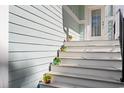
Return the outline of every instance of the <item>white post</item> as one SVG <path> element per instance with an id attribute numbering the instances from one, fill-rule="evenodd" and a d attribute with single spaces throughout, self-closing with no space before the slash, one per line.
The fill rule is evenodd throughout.
<path id="1" fill-rule="evenodd" d="M 115 16 L 115 39 L 119 39 L 119 32 L 120 28 L 119 25 L 120 27 L 119 18 L 120 20 L 119 12 L 117 12 L 117 14 Z"/>
<path id="2" fill-rule="evenodd" d="M 3 5 L 5 6 L 0 6 L 0 86 L 1 88 L 5 88 L 8 87 L 8 12 L 9 14 L 8 10 L 8 6 Z"/>

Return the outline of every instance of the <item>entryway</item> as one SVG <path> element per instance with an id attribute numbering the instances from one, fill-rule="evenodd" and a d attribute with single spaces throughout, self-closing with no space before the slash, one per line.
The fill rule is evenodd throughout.
<path id="1" fill-rule="evenodd" d="M 107 35 L 107 32 L 106 34 L 104 30 L 105 30 L 104 24 L 105 22 L 105 10 L 104 6 L 88 6 L 87 8 L 88 12 L 87 14 L 86 12 L 88 21 L 86 35 L 87 35 L 87 39 L 92 40 L 106 40 L 107 38 L 106 39 Z"/>

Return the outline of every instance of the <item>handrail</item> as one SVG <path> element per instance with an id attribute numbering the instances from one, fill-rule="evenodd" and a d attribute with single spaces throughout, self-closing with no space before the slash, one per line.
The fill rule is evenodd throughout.
<path id="1" fill-rule="evenodd" d="M 119 35 L 120 47 L 122 59 L 122 76 L 120 80 L 122 81 L 120 82 L 124 82 L 124 54 L 123 56 L 124 50 L 123 51 L 124 45 L 124 20 L 123 15 L 121 11 L 121 9 L 119 9 L 119 32 L 120 34 Z"/>
<path id="2" fill-rule="evenodd" d="M 66 41 L 69 41 L 69 28 L 64 26 L 63 24 L 63 29 L 66 35 Z"/>

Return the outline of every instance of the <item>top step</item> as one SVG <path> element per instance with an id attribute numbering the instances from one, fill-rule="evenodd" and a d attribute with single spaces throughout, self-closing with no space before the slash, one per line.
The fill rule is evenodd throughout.
<path id="1" fill-rule="evenodd" d="M 119 42 L 119 40 L 86 40 L 84 41 L 74 41 L 64 42 L 64 45 L 67 46 L 116 46 L 120 45 Z"/>

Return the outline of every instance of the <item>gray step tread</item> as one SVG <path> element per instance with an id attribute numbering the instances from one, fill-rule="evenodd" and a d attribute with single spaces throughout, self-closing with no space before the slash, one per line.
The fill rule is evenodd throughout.
<path id="1" fill-rule="evenodd" d="M 108 52 L 115 53 L 120 53 L 120 50 L 103 50 L 93 49 L 89 50 L 91 49 L 87 50 L 89 49 L 69 49 L 65 51 L 68 52 L 83 52 L 81 53 L 88 52 L 101 52 L 99 53 L 104 52 L 110 53 Z"/>
<path id="2" fill-rule="evenodd" d="M 60 76 L 68 77 L 71 78 L 69 77 L 73 78 L 82 79 L 91 80 L 98 81 L 111 83 L 120 84 L 124 85 L 124 83 L 120 82 L 120 80 L 114 79 L 110 77 L 107 78 L 103 77 L 90 75 L 82 74 L 76 74 L 64 73 L 60 72 L 62 73 L 58 72 L 54 72 L 50 71 L 52 72 L 48 72 L 53 75 Z"/>
<path id="3" fill-rule="evenodd" d="M 95 46 L 96 45 L 96 46 L 102 46 L 103 45 L 103 46 L 106 46 L 107 45 L 108 46 L 109 45 L 109 46 L 112 45 L 112 46 L 116 46 L 117 45 L 118 46 L 119 45 L 119 41 L 118 40 L 113 40 L 112 42 L 111 40 L 85 40 L 85 41 L 68 41 L 68 42 L 64 42 L 64 43 L 66 46 L 92 46 L 92 45 Z M 97 43 L 97 44 L 88 44 L 88 43 Z M 102 45 L 101 44 L 98 44 L 100 42 L 100 43 L 103 42 L 103 44 Z M 83 44 L 83 43 L 87 43 L 87 44 Z M 77 43 L 76 45 L 75 43 Z M 80 43 L 79 45 L 78 43 Z M 111 44 L 111 43 L 113 43 Z M 69 44 L 70 44 L 70 45 Z M 83 45 L 82 45 L 83 44 Z"/>
<path id="4" fill-rule="evenodd" d="M 119 42 L 119 40 L 84 40 L 82 41 L 66 41 L 69 42 L 88 42 L 99 41 L 97 42 L 101 41 L 102 42 L 103 41 L 114 42 L 114 41 Z"/>
<path id="5" fill-rule="evenodd" d="M 121 59 L 93 59 L 89 58 L 77 57 L 73 58 L 75 57 L 59 57 L 62 59 L 66 59 L 79 60 L 97 60 L 102 61 L 100 60 L 105 61 L 121 61 Z"/>
<path id="6" fill-rule="evenodd" d="M 105 61 L 113 61 L 117 62 L 121 62 L 123 61 L 116 59 L 118 60 L 114 59 L 91 59 L 89 58 L 85 59 L 80 57 L 80 58 L 68 57 L 61 57 L 59 58 L 64 59 L 77 60 L 92 60 Z"/>
<path id="7" fill-rule="evenodd" d="M 76 45 L 78 46 L 74 45 L 76 46 L 67 45 L 65 46 L 72 47 L 120 47 L 120 45 L 82 45 L 80 46 Z"/>
<path id="8" fill-rule="evenodd" d="M 107 45 L 108 44 L 104 45 L 99 45 L 101 44 L 98 45 L 92 44 L 88 44 L 80 45 L 82 44 L 77 44 L 73 45 L 75 44 L 71 44 L 69 45 L 68 43 L 64 43 L 65 46 L 70 47 L 114 47 L 119 46 L 117 47 L 121 46 L 119 44 L 115 44 Z"/>
<path id="9" fill-rule="evenodd" d="M 70 47 L 119 47 L 121 46 L 117 44 L 113 45 L 93 45 L 95 44 L 91 45 L 93 44 L 89 45 L 90 44 L 82 45 L 77 45 L 79 44 L 75 45 L 72 45 L 64 44 L 65 46 Z"/>
<path id="10" fill-rule="evenodd" d="M 121 53 L 118 51 L 74 51 L 70 50 L 72 51 L 68 51 L 62 52 L 60 50 L 60 53 Z"/>
<path id="11" fill-rule="evenodd" d="M 86 65 L 66 65 L 62 64 L 64 65 L 58 65 L 56 66 L 58 67 L 67 67 L 76 68 L 80 68 L 84 69 L 82 68 L 86 69 L 84 68 L 88 69 L 92 69 L 101 70 L 114 71 L 120 72 L 122 70 L 121 66 L 120 68 L 114 67 L 104 66 L 100 66 Z M 51 66 L 55 66 L 57 65 L 54 65 Z"/>

